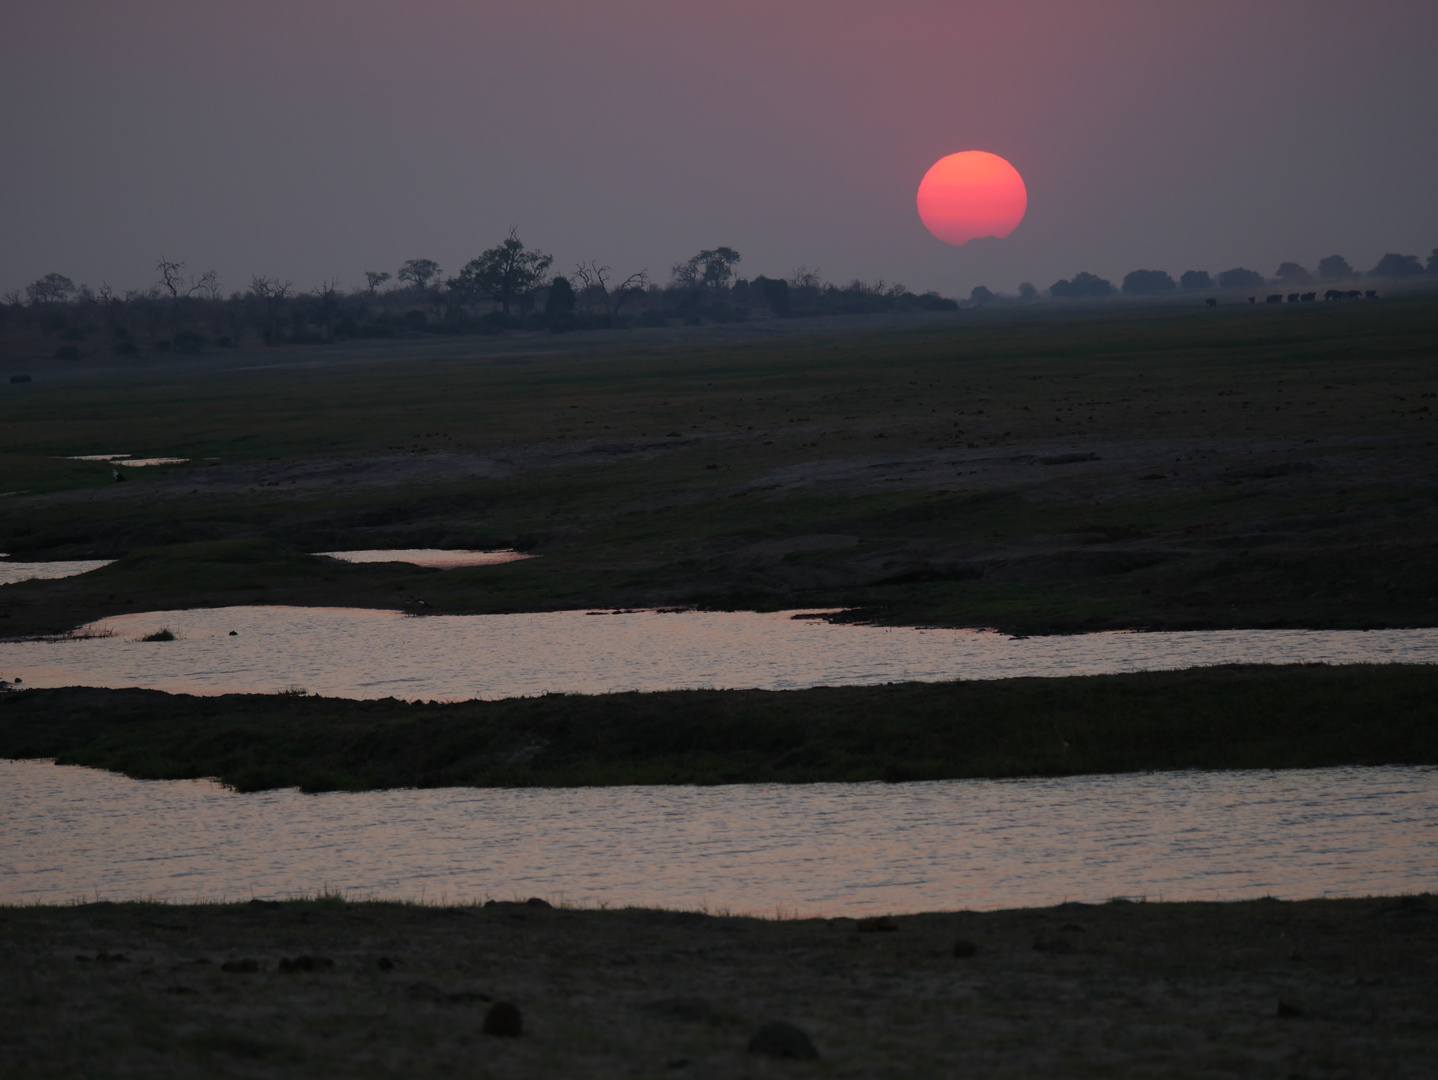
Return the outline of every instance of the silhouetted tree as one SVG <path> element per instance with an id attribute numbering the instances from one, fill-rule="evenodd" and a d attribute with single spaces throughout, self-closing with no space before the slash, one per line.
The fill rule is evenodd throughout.
<path id="1" fill-rule="evenodd" d="M 117 295 L 107 282 L 102 284 L 92 301 L 101 309 L 107 329 L 112 338 L 118 339 L 128 336 L 128 329 L 125 325 L 124 315 L 126 306 L 134 294 L 129 292 L 123 297 Z"/>
<path id="2" fill-rule="evenodd" d="M 577 264 L 573 276 L 580 284 L 579 296 L 589 304 L 597 303 L 611 319 L 617 319 L 626 303 L 633 298 L 642 295 L 649 285 L 647 269 L 632 274 L 612 289 L 608 285 L 612 272 L 610 267 L 599 265 L 596 260 L 586 264 Z"/>
<path id="3" fill-rule="evenodd" d="M 280 312 L 288 296 L 292 283 L 288 279 L 282 282 L 278 279 L 260 275 L 254 275 L 251 280 L 250 291 L 259 303 L 261 307 L 266 343 L 272 346 L 278 342 L 278 320 Z"/>
<path id="4" fill-rule="evenodd" d="M 542 279 L 552 262 L 551 256 L 527 249 L 517 235 L 517 229 L 511 229 L 509 236 L 499 245 L 486 251 L 465 265 L 458 276 L 447 283 L 451 289 L 483 295 L 500 304 L 504 315 L 509 316 L 512 303 L 534 288 Z"/>
<path id="5" fill-rule="evenodd" d="M 1153 270 L 1136 270 L 1126 275 L 1121 286 L 1122 292 L 1129 295 L 1142 296 L 1159 295 L 1175 291 L 1177 285 L 1171 276 L 1165 271 Z"/>
<path id="6" fill-rule="evenodd" d="M 373 294 L 379 286 L 391 279 L 391 275 L 387 272 L 364 271 L 364 275 L 367 281 L 367 287 L 369 292 Z"/>
<path id="7" fill-rule="evenodd" d="M 1319 277 L 1324 280 L 1329 281 L 1350 279 L 1357 275 L 1346 259 L 1339 255 L 1331 255 L 1320 260 L 1318 264 Z"/>
<path id="8" fill-rule="evenodd" d="M 333 326 L 339 305 L 339 279 L 334 278 L 323 281 L 321 285 L 313 291 L 315 296 L 318 300 L 321 321 L 324 327 L 325 338 L 327 342 L 333 341 Z"/>
<path id="9" fill-rule="evenodd" d="M 997 299 L 996 295 L 990 289 L 985 286 L 980 285 L 973 288 L 970 294 L 970 301 L 980 305 L 989 303 Z"/>
<path id="10" fill-rule="evenodd" d="M 1057 298 L 1071 298 L 1076 299 L 1109 297 L 1115 292 L 1114 286 L 1108 281 L 1088 272 L 1079 272 L 1071 280 L 1062 279 L 1050 287 L 1050 294 Z"/>
<path id="11" fill-rule="evenodd" d="M 1212 280 L 1208 271 L 1190 270 L 1183 273 L 1180 278 L 1180 285 L 1185 290 L 1197 291 L 1210 289 L 1212 285 Z"/>
<path id="12" fill-rule="evenodd" d="M 1021 282 L 1018 287 L 1018 293 L 1021 301 L 1026 302 L 1030 302 L 1036 299 L 1038 295 L 1038 290 L 1031 282 Z"/>
<path id="13" fill-rule="evenodd" d="M 1438 248 L 1434 248 L 1427 261 L 1426 269 L 1429 274 L 1438 274 Z"/>
<path id="14" fill-rule="evenodd" d="M 42 304 L 63 302 L 76 292 L 76 288 L 72 280 L 61 274 L 52 272 L 47 274 L 26 286 L 25 293 L 31 304 Z"/>
<path id="15" fill-rule="evenodd" d="M 400 282 L 410 284 L 422 292 L 428 288 L 428 283 L 440 275 L 440 265 L 432 259 L 410 259 L 403 263 L 398 272 L 397 277 Z"/>
<path id="16" fill-rule="evenodd" d="M 1423 265 L 1416 256 L 1387 253 L 1380 260 L 1368 276 L 1375 278 L 1390 279 L 1402 279 L 1420 276 L 1424 273 Z"/>
<path id="17" fill-rule="evenodd" d="M 197 292 L 207 292 L 212 299 L 219 295 L 218 274 L 213 270 L 208 271 L 198 279 L 191 277 L 187 279 L 184 273 L 186 263 L 168 260 L 162 255 L 157 260 L 156 269 L 161 277 L 161 286 L 169 295 L 170 327 L 169 340 L 172 347 L 175 343 L 181 303 Z"/>
<path id="18" fill-rule="evenodd" d="M 698 292 L 709 290 L 717 292 L 729 283 L 733 276 L 733 268 L 743 257 L 735 250 L 727 246 L 714 249 L 704 249 L 683 263 L 675 264 L 671 272 L 674 286 Z"/>
<path id="19" fill-rule="evenodd" d="M 1260 288 L 1266 283 L 1264 277 L 1260 273 L 1245 268 L 1239 267 L 1221 272 L 1216 279 L 1220 288 L 1232 290 L 1240 290 L 1254 288 Z"/>
<path id="20" fill-rule="evenodd" d="M 1294 262 L 1282 262 L 1278 268 L 1275 275 L 1277 282 L 1289 286 L 1298 286 L 1310 284 L 1313 276 L 1301 265 Z"/>

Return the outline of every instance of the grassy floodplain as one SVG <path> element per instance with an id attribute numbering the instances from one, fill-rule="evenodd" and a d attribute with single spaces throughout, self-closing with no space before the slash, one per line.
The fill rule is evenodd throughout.
<path id="1" fill-rule="evenodd" d="M 7 1076 L 538 1077 L 821 1077 L 968 1076 L 1029 1078 L 1430 1077 L 1438 1046 L 1432 1003 L 1438 991 L 1438 902 L 1430 896 L 1297 902 L 1068 904 L 1044 909 L 934 913 L 864 923 L 849 919 L 762 919 L 650 910 L 572 910 L 515 904 L 451 907 L 345 902 L 337 897 L 279 903 L 169 905 L 140 903 L 0 908 L 0 1071 Z M 794 1024 L 810 1038 L 818 1060 L 774 1060 L 745 1051 L 757 1029 L 775 1020 Z M 519 1007 L 524 1034 L 506 1039 L 481 1033 L 486 1013 L 499 1000 Z"/>
<path id="2" fill-rule="evenodd" d="M 939 322 L 862 321 L 820 333 L 805 319 L 728 328 L 484 340 L 434 339 L 213 355 L 149 366 L 10 359 L 36 381 L 0 387 L 0 491 L 0 549 L 25 558 L 121 557 L 117 564 L 80 578 L 0 588 L 0 634 L 56 633 L 110 613 L 254 601 L 401 607 L 422 596 L 431 612 L 481 612 L 687 604 L 716 607 L 846 606 L 875 621 L 1063 632 L 1104 627 L 1433 626 L 1438 608 L 1434 455 L 1438 297 L 1422 293 L 1371 302 L 1206 309 L 1181 303 L 963 312 Z M 427 546 L 517 546 L 542 558 L 498 567 L 428 573 L 400 566 L 347 567 L 307 556 L 314 550 Z M 185 465 L 133 470 L 117 485 L 105 465 L 57 460 L 58 455 L 118 452 L 191 458 Z"/>
<path id="3" fill-rule="evenodd" d="M 1433 412 L 1438 391 L 1438 298 L 1416 294 L 1372 303 L 1199 309 L 1177 304 L 968 312 L 939 323 L 765 324 L 715 331 L 472 341 L 442 339 L 214 355 L 148 367 L 4 358 L 36 381 L 0 387 L 0 551 L 28 558 L 116 557 L 114 565 L 73 579 L 0 586 L 0 635 L 53 634 L 120 612 L 257 602 L 390 607 L 453 613 L 656 606 L 852 608 L 857 619 L 1041 633 L 1105 628 L 1432 627 L 1438 608 Z M 0 1068 L 6 1075 L 481 1076 L 1429 1076 L 1438 1045 L 1432 1017 L 1438 908 L 1431 897 L 1216 904 L 1131 903 L 905 916 L 866 926 L 844 919 L 765 920 L 691 913 L 349 903 L 333 898 L 277 904 L 0 907 Z M 1438 761 L 1431 667 L 1220 668 L 1087 678 L 764 692 L 684 692 L 438 705 L 73 689 L 0 694 L 0 755 L 53 757 L 148 777 L 218 776 L 239 788 L 353 789 L 405 785 L 806 781 Z M 519 547 L 539 559 L 442 572 L 316 559 L 316 550 L 412 546 Z M 814 1040 L 820 1060 L 775 1062 L 744 1052 L 758 1025 L 795 1022 Z M 106 451 L 192 459 L 111 480 L 109 467 L 60 457 Z M 484 1012 L 499 998 L 521 1007 L 526 1034 L 514 1040 L 482 1035 Z"/>

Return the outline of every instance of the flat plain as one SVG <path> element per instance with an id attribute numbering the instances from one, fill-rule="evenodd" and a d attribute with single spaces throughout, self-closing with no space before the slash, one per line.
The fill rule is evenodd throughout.
<path id="1" fill-rule="evenodd" d="M 116 612 L 246 602 L 381 606 L 437 613 L 683 605 L 740 608 L 844 606 L 865 620 L 1053 632 L 1106 628 L 1433 626 L 1438 608 L 1433 410 L 1438 406 L 1438 297 L 1418 294 L 1369 302 L 1206 309 L 1164 304 L 966 312 L 935 323 L 805 334 L 797 321 L 692 340 L 662 332 L 485 341 L 450 339 L 235 353 L 152 366 L 50 364 L 29 384 L 0 386 L 1 508 L 0 549 L 25 558 L 119 557 L 117 564 L 79 578 L 0 588 L 0 634 L 56 633 Z M 498 567 L 422 572 L 398 565 L 344 566 L 308 552 L 417 546 L 516 547 L 542 557 Z M 114 484 L 108 465 L 60 458 L 106 452 L 190 458 L 185 465 L 130 469 Z"/>
<path id="2" fill-rule="evenodd" d="M 946 912 L 874 920 L 762 919 L 654 910 L 567 910 L 509 902 L 489 907 L 439 907 L 319 900 L 221 905 L 94 904 L 0 910 L 0 1071 L 7 1076 L 668 1077 L 1429 1077 L 1438 1047 L 1438 904 L 1432 896 L 1376 899 L 1199 903 L 1120 902 L 992 912 Z M 746 1049 L 761 1025 L 788 1022 L 809 1037 L 818 1059 L 775 1059 Z M 519 1007 L 524 1033 L 508 1038 L 483 1034 L 485 1015 L 500 1000 Z"/>
<path id="3" fill-rule="evenodd" d="M 78 578 L 0 586 L 0 636 L 58 634 L 121 612 L 258 602 L 395 608 L 417 614 L 666 606 L 848 609 L 847 619 L 1044 633 L 1108 628 L 1431 627 L 1438 611 L 1438 511 L 1432 411 L 1438 407 L 1438 297 L 1419 294 L 1370 302 L 1206 310 L 1173 304 L 978 311 L 927 324 L 757 325 L 718 332 L 399 342 L 216 354 L 160 365 L 23 361 L 34 382 L 0 386 L 0 549 L 22 558 L 117 558 Z M 1435 1057 L 1436 907 L 1431 897 L 1210 904 L 1132 903 L 901 916 L 877 923 L 522 906 L 437 908 L 323 899 L 234 905 L 95 904 L 0 909 L 0 1072 L 17 1076 L 917 1076 L 1428 1077 Z M 5 753 L 82 761 L 143 776 L 220 774 L 239 788 L 481 783 L 719 782 L 1063 773 L 1093 769 L 1435 763 L 1429 670 L 1290 668 L 836 690 L 556 698 L 440 706 L 65 690 L 3 694 Z M 338 563 L 313 551 L 428 546 L 521 549 L 538 558 L 460 571 Z M 791 1021 L 814 1041 L 818 1060 L 777 1060 L 745 1051 L 760 1024 Z M 523 1036 L 483 1035 L 484 1013 L 501 998 L 521 1008 Z M 190 460 L 121 472 L 71 456 L 119 452 Z M 541 727 L 549 743 L 522 770 L 495 764 Z"/>

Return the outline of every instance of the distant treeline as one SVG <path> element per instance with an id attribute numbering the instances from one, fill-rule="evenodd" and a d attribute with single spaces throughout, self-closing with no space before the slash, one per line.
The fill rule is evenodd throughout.
<path id="1" fill-rule="evenodd" d="M 304 293 L 286 279 L 255 275 L 246 289 L 225 295 L 214 270 L 195 276 L 184 263 L 161 258 L 156 264 L 157 282 L 148 289 L 117 292 L 105 283 L 97 291 L 54 272 L 6 296 L 0 311 L 0 329 L 27 331 L 55 341 L 53 357 L 71 360 L 98 353 L 122 356 L 171 351 L 195 354 L 206 348 L 230 348 L 249 338 L 269 345 L 320 344 L 342 340 L 395 338 L 426 334 L 500 334 L 512 331 L 568 332 L 573 330 L 733 323 L 758 318 L 958 310 L 958 302 L 930 291 L 918 296 L 900 284 L 856 280 L 842 286 L 824 282 L 818 272 L 802 267 L 787 278 L 739 277 L 740 253 L 729 247 L 707 249 L 672 267 L 667 283 L 655 283 L 644 269 L 624 277 L 597 261 L 578 265 L 567 275 L 552 273 L 553 257 L 527 247 L 514 232 L 448 277 L 434 259 L 410 259 L 395 271 L 366 271 L 364 287 L 346 291 L 336 278 Z"/>
<path id="2" fill-rule="evenodd" d="M 1167 271 L 1141 269 L 1127 273 L 1117 289 L 1110 281 L 1089 272 L 1080 272 L 1070 279 L 1061 279 L 1049 287 L 1045 295 L 1060 299 L 1092 299 L 1122 295 L 1138 297 L 1160 296 L 1180 291 L 1195 292 L 1245 292 L 1273 287 L 1288 292 L 1302 293 L 1309 287 L 1321 283 L 1334 286 L 1364 278 L 1389 281 L 1400 281 L 1426 277 L 1438 278 L 1438 248 L 1434 248 L 1425 265 L 1417 256 L 1388 253 L 1366 274 L 1356 270 L 1340 255 L 1327 256 L 1318 262 L 1316 274 L 1297 262 L 1282 262 L 1271 279 L 1248 268 L 1236 267 L 1214 275 L 1204 270 L 1187 270 L 1176 281 Z M 982 285 L 972 290 L 970 300 L 976 303 L 1031 301 L 1043 295 L 1033 284 L 1027 282 L 1020 285 L 1016 296 L 997 294 Z"/>
<path id="3" fill-rule="evenodd" d="M 786 278 L 739 276 L 740 253 L 729 247 L 708 248 L 671 267 L 666 283 L 655 282 L 644 269 L 623 277 L 598 261 L 576 265 L 569 274 L 552 273 L 552 256 L 527 247 L 514 232 L 448 277 L 436 260 L 408 259 L 395 272 L 366 270 L 362 287 L 345 290 L 336 277 L 309 291 L 297 291 L 290 279 L 253 275 L 246 289 L 225 294 L 214 270 L 195 275 L 185 263 L 160 257 L 153 286 L 120 293 L 104 283 L 96 290 L 53 272 L 5 295 L 0 311 L 0 330 L 29 334 L 41 350 L 61 360 L 105 353 L 120 356 L 233 347 L 247 340 L 290 345 L 435 334 L 489 334 L 734 323 L 752 319 L 959 310 L 958 302 L 931 291 L 916 295 L 901 284 L 855 280 L 841 287 L 803 266 Z M 1282 262 L 1272 279 L 1242 266 L 1217 273 L 1188 269 L 1175 280 L 1167 271 L 1142 269 L 1127 273 L 1120 286 L 1086 271 L 1041 290 L 1025 281 L 1012 296 L 980 286 L 968 298 L 976 305 L 1123 296 L 1149 297 L 1181 292 L 1249 292 L 1272 287 L 1308 297 L 1307 286 L 1348 283 L 1362 277 L 1385 280 L 1438 279 L 1438 248 L 1423 263 L 1417 256 L 1388 253 L 1364 275 L 1337 254 L 1319 260 L 1315 273 L 1295 262 Z"/>

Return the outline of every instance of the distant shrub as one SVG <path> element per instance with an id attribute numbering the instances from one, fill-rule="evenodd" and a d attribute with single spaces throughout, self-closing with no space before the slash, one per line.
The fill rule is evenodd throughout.
<path id="1" fill-rule="evenodd" d="M 1180 286 L 1185 290 L 1209 290 L 1212 286 L 1212 281 L 1208 271 L 1190 270 L 1184 272 L 1180 277 Z"/>
<path id="2" fill-rule="evenodd" d="M 1158 270 L 1135 270 L 1124 277 L 1121 288 L 1124 294 L 1139 296 L 1149 296 L 1170 293 L 1176 290 L 1177 286 L 1174 280 L 1167 272 Z"/>
<path id="3" fill-rule="evenodd" d="M 74 344 L 68 344 L 58 347 L 52 355 L 53 358 L 59 360 L 78 360 L 82 357 L 80 351 Z"/>
<path id="4" fill-rule="evenodd" d="M 205 343 L 205 337 L 193 330 L 186 329 L 176 333 L 174 340 L 174 347 L 178 352 L 190 355 L 198 354 Z"/>
<path id="5" fill-rule="evenodd" d="M 556 274 L 548 288 L 544 304 L 544 316 L 551 329 L 560 329 L 565 322 L 565 316 L 571 316 L 570 327 L 576 307 L 576 294 L 569 280 L 562 276 Z"/>
<path id="6" fill-rule="evenodd" d="M 163 628 L 141 638 L 141 642 L 165 642 L 177 640 L 175 634 L 167 628 Z"/>
<path id="7" fill-rule="evenodd" d="M 643 327 L 656 328 L 660 328 L 668 326 L 668 322 L 663 313 L 656 309 L 650 309 L 645 311 L 638 321 L 639 325 Z"/>
<path id="8" fill-rule="evenodd" d="M 1305 267 L 1294 262 L 1282 262 L 1278 268 L 1275 277 L 1278 282 L 1290 286 L 1300 286 L 1309 284 L 1312 280 L 1312 276 Z"/>
<path id="9" fill-rule="evenodd" d="M 1385 279 L 1403 279 L 1424 275 L 1424 266 L 1416 256 L 1386 253 L 1369 274 L 1370 277 Z"/>
<path id="10" fill-rule="evenodd" d="M 956 311 L 960 308 L 956 300 L 944 297 L 934 291 L 929 291 L 913 298 L 913 304 L 916 309 L 924 311 Z"/>
<path id="11" fill-rule="evenodd" d="M 1114 286 L 1108 281 L 1088 272 L 1079 272 L 1072 280 L 1062 279 L 1051 286 L 1050 292 L 1053 297 L 1079 299 L 1109 297 L 1115 292 Z"/>
<path id="12" fill-rule="evenodd" d="M 1356 273 L 1344 257 L 1337 255 L 1332 255 L 1319 260 L 1318 269 L 1320 278 L 1328 281 L 1349 279 L 1356 276 Z"/>
<path id="13" fill-rule="evenodd" d="M 112 354 L 119 356 L 127 356 L 136 355 L 139 350 L 133 341 L 118 341 L 113 345 L 111 350 Z"/>
<path id="14" fill-rule="evenodd" d="M 1240 267 L 1221 272 L 1218 276 L 1217 281 L 1220 288 L 1234 290 L 1254 289 L 1262 287 L 1267 283 L 1261 273 Z"/>
<path id="15" fill-rule="evenodd" d="M 487 313 L 478 319 L 477 324 L 482 332 L 493 334 L 500 334 L 519 325 L 519 321 L 515 316 L 506 314 L 498 309 Z"/>
<path id="16" fill-rule="evenodd" d="M 770 279 L 761 275 L 754 280 L 753 285 L 757 287 L 764 301 L 778 317 L 789 317 L 791 313 L 791 305 L 789 291 L 789 283 L 782 279 Z"/>
<path id="17" fill-rule="evenodd" d="M 998 298 L 990 289 L 980 284 L 972 289 L 969 298 L 972 303 L 983 305 L 994 301 Z"/>
<path id="18" fill-rule="evenodd" d="M 85 337 L 84 333 L 81 329 L 71 326 L 65 329 L 61 335 L 61 341 L 76 342 L 83 341 Z"/>
<path id="19" fill-rule="evenodd" d="M 429 321 L 425 312 L 418 310 L 411 310 L 405 313 L 404 317 L 407 328 L 412 332 L 423 332 L 428 326 Z"/>

